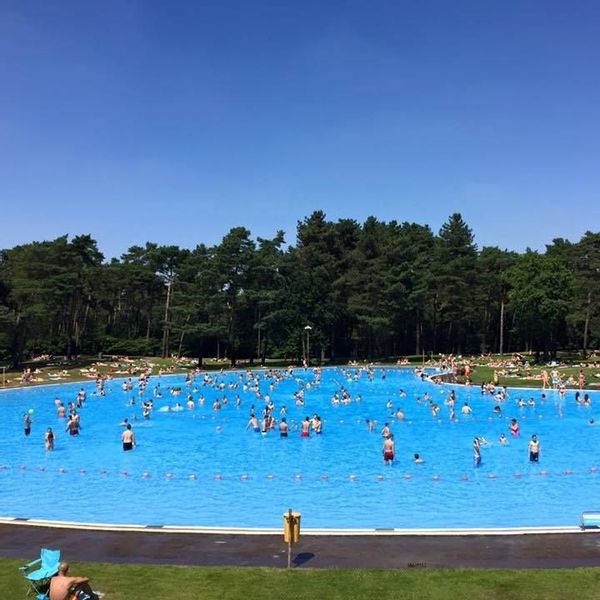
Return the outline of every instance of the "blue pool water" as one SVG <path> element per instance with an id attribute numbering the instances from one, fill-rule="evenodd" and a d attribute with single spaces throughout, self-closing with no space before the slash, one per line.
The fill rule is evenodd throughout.
<path id="1" fill-rule="evenodd" d="M 315 383 L 315 372 L 298 369 L 269 392 L 269 381 L 260 373 L 260 391 L 271 396 L 278 419 L 282 404 L 288 407 L 287 421 L 293 428 L 307 415 L 319 414 L 324 421 L 323 435 L 302 439 L 295 429 L 283 440 L 276 431 L 263 436 L 246 429 L 252 403 L 260 416 L 265 403 L 251 389 L 244 389 L 245 373 L 218 374 L 216 385 L 204 385 L 201 375 L 187 388 L 183 376 L 153 377 L 143 398 L 138 395 L 137 380 L 133 392 L 121 391 L 122 380 L 108 381 L 104 398 L 95 394 L 95 382 L 0 392 L 2 435 L 0 439 L 0 516 L 96 522 L 214 526 L 281 527 L 281 514 L 290 507 L 303 513 L 303 526 L 325 528 L 393 528 L 542 526 L 578 524 L 581 511 L 600 508 L 600 460 L 598 456 L 600 425 L 589 425 L 590 418 L 598 419 L 599 393 L 590 391 L 591 407 L 578 406 L 570 389 L 562 402 L 554 390 L 542 402 L 540 390 L 512 390 L 502 405 L 502 417 L 492 413 L 496 401 L 476 388 L 442 386 L 420 380 L 411 370 L 387 369 L 385 379 L 377 368 L 372 382 L 364 371 L 356 381 L 340 369 L 323 369 L 321 384 Z M 81 410 L 81 436 L 71 438 L 65 431 L 66 421 L 57 417 L 54 399 L 59 396 L 65 404 L 74 400 L 81 386 L 87 391 L 87 402 Z M 391 468 L 383 465 L 381 428 L 388 420 L 396 440 L 396 462 Z M 123 452 L 120 439 L 124 417 L 132 422 L 139 446 L 132 452 Z M 158 382 L 163 392 L 149 420 L 142 419 L 141 400 L 151 398 Z M 472 462 L 472 437 L 484 436 L 490 445 L 482 448 L 483 464 L 475 469 Z M 540 464 L 528 463 L 527 443 L 534 432 L 542 442 Z M 189 390 L 196 402 L 196 409 L 165 413 L 159 408 L 185 402 Z M 331 406 L 331 396 L 343 385 L 353 397 L 349 405 Z M 452 388 L 457 391 L 456 420 L 451 422 L 445 401 Z M 56 450 L 45 452 L 43 434 L 48 426 L 56 432 Z M 23 412 L 34 409 L 31 436 L 23 436 Z M 427 401 L 416 401 L 427 393 L 441 406 L 440 416 L 434 419 Z M 511 439 L 507 426 L 513 416 L 520 422 L 521 436 Z M 403 422 L 390 418 L 389 399 L 407 415 Z M 304 409 L 295 406 L 293 394 L 307 384 Z M 518 408 L 517 398 L 535 398 L 536 407 Z M 214 412 L 212 402 L 226 394 L 229 403 Z M 463 416 L 459 410 L 466 400 L 474 410 L 471 416 Z M 369 432 L 364 419 L 377 420 L 376 432 Z M 508 447 L 497 443 L 501 431 L 510 438 Z M 413 453 L 420 452 L 426 463 L 413 464 Z M 181 386 L 183 394 L 173 397 L 168 389 Z M 204 406 L 197 406 L 201 394 L 206 400 Z M 241 397 L 241 407 L 236 408 L 236 393 Z M 129 406 L 130 397 L 136 397 L 136 406 Z"/>

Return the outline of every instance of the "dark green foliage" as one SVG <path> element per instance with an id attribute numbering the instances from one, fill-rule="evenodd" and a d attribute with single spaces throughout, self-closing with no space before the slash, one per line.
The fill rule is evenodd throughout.
<path id="1" fill-rule="evenodd" d="M 362 224 L 352 220 L 329 221 L 321 210 L 298 222 L 296 244 L 286 248 L 284 234 L 280 231 L 271 239 L 253 239 L 247 228 L 233 228 L 218 245 L 207 247 L 202 244 L 191 250 L 153 244 L 132 247 L 119 259 L 106 262 L 90 235 L 20 245 L 0 252 L 0 359 L 15 366 L 35 355 L 115 354 L 210 357 L 259 360 L 271 357 L 299 361 L 309 350 L 312 360 L 389 357 L 426 353 L 466 353 L 531 350 L 550 355 L 560 348 L 596 349 L 600 340 L 600 234 L 589 232 L 577 243 L 557 238 L 544 254 L 528 251 L 521 255 L 496 248 L 477 249 L 472 231 L 459 214 L 452 214 L 436 236 L 428 227 L 412 223 L 382 222 L 371 216 Z M 306 328 L 310 328 L 310 349 Z"/>

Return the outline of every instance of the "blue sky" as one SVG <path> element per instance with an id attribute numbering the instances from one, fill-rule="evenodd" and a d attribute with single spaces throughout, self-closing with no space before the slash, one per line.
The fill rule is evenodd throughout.
<path id="1" fill-rule="evenodd" d="M 293 244 L 297 221 L 322 208 L 331 219 L 376 217 L 429 224 L 436 232 L 451 212 L 460 212 L 474 231 L 477 243 L 521 250 L 529 246 L 540 250 L 556 236 L 576 240 L 587 230 L 600 231 L 600 3 L 593 1 L 370 1 L 206 0 L 165 2 L 161 0 L 0 1 L 0 247 L 69 234 L 91 233 L 106 256 L 118 256 L 130 246 L 148 241 L 192 247 L 199 243 L 216 244 L 231 227 L 245 225 L 255 236 L 270 237 L 280 228 Z"/>

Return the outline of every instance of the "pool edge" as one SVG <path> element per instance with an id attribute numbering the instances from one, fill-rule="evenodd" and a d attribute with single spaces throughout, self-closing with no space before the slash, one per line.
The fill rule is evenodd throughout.
<path id="1" fill-rule="evenodd" d="M 595 530 L 585 529 L 577 525 L 567 525 L 565 526 L 527 527 L 482 528 L 400 528 L 380 529 L 374 528 L 348 529 L 338 528 L 310 528 L 302 529 L 302 535 L 313 536 L 483 536 L 558 534 L 589 533 Z M 0 517 L 0 525 L 10 525 L 96 531 L 164 533 L 199 534 L 216 535 L 282 535 L 282 528 L 207 527 L 197 526 L 153 525 L 131 524 L 94 523 L 37 519 L 29 519 L 21 517 Z"/>

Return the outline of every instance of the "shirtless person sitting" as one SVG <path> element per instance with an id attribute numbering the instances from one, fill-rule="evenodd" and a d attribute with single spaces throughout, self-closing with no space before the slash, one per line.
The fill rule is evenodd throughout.
<path id="1" fill-rule="evenodd" d="M 71 577 L 67 575 L 69 568 L 68 562 L 61 562 L 59 566 L 59 570 L 57 575 L 51 579 L 50 585 L 49 596 L 50 600 L 77 600 L 81 599 L 92 600 L 99 600 L 99 596 L 93 592 L 89 585 L 89 578 L 83 577 Z"/>

